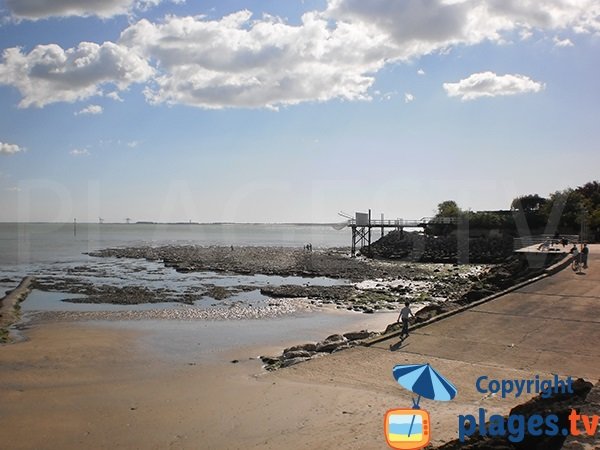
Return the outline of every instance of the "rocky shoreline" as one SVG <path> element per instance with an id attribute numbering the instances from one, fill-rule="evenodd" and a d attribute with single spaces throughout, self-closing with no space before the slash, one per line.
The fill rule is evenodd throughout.
<path id="1" fill-rule="evenodd" d="M 386 277 L 396 277 L 409 275 L 417 270 L 413 267 L 409 270 L 402 265 L 387 264 L 363 258 L 349 258 L 347 249 L 337 248 L 309 251 L 297 248 L 277 247 L 232 247 L 173 246 L 169 245 L 157 247 L 135 247 L 111 248 L 89 253 L 90 256 L 141 259 L 161 262 L 167 267 L 171 267 L 181 273 L 207 271 L 232 273 L 248 275 L 260 274 L 269 275 L 315 277 L 324 277 L 357 281 Z"/>
<path id="2" fill-rule="evenodd" d="M 33 281 L 31 277 L 24 277 L 16 288 L 8 293 L 5 297 L 0 299 L 0 343 L 5 343 L 10 341 L 10 336 L 9 327 L 18 321 L 20 317 L 20 304 L 27 296 L 31 289 L 32 281 Z"/>
<path id="3" fill-rule="evenodd" d="M 325 339 L 316 343 L 308 343 L 294 346 L 284 349 L 280 356 L 260 356 L 266 370 L 271 371 L 291 366 L 311 359 L 316 358 L 357 346 L 362 344 L 363 341 L 379 334 L 376 332 L 370 332 L 365 330 L 340 334 L 334 334 L 329 336 Z"/>
<path id="4" fill-rule="evenodd" d="M 416 311 L 415 317 L 410 319 L 410 325 L 422 323 L 435 317 L 463 307 L 538 275 L 562 257 L 558 255 L 551 255 L 542 267 L 531 268 L 525 257 L 510 257 L 504 263 L 490 268 L 459 297 L 452 300 L 430 302 Z M 384 332 L 371 332 L 364 330 L 349 333 L 332 335 L 320 342 L 302 344 L 284 350 L 280 356 L 261 356 L 265 369 L 271 371 L 297 364 L 313 358 L 320 357 L 326 354 L 344 350 L 362 344 L 364 340 L 377 336 L 399 331 L 402 325 L 398 321 L 388 325 Z M 389 295 L 391 286 L 387 285 L 386 288 Z M 386 290 L 379 290 L 382 295 L 386 294 Z M 375 285 L 383 287 L 382 282 Z M 304 292 L 301 288 L 299 292 Z"/>
<path id="5" fill-rule="evenodd" d="M 72 277 L 68 279 L 39 277 L 33 285 L 37 289 L 83 295 L 63 300 L 78 303 L 101 303 L 125 305 L 166 302 L 180 303 L 183 308 L 145 311 L 108 312 L 112 318 L 161 318 L 240 319 L 270 317 L 302 310 L 326 307 L 370 314 L 380 311 L 398 311 L 405 301 L 410 301 L 415 312 L 412 324 L 424 322 L 436 316 L 458 309 L 537 275 L 561 256 L 549 255 L 540 267 L 530 267 L 526 257 L 513 255 L 494 265 L 467 265 L 435 263 L 412 263 L 361 258 L 350 258 L 344 250 L 332 249 L 315 251 L 270 247 L 241 247 L 232 249 L 224 247 L 166 246 L 117 248 L 90 253 L 93 257 L 140 259 L 157 262 L 183 273 L 218 271 L 231 274 L 263 274 L 283 276 L 304 276 L 337 278 L 346 277 L 347 284 L 322 286 L 307 282 L 303 284 L 218 286 L 204 284 L 182 294 L 162 287 L 97 285 Z M 400 325 L 392 322 L 383 333 L 364 330 L 332 335 L 316 343 L 303 343 L 284 350 L 279 356 L 262 356 L 267 371 L 283 368 L 320 356 L 353 347 L 374 336 L 396 331 Z M 233 295 L 257 290 L 266 298 L 272 299 L 263 305 L 238 301 L 221 303 Z M 59 315 L 62 320 L 77 317 L 104 317 L 108 313 L 88 312 L 70 312 Z M 192 308 L 195 301 L 207 297 L 214 300 L 210 308 Z M 89 266 L 71 269 L 71 275 L 91 272 Z"/>
<path id="6" fill-rule="evenodd" d="M 133 285 L 121 286 L 107 283 L 102 269 L 95 269 L 93 265 L 69 268 L 66 274 L 36 275 L 35 289 L 52 292 L 61 292 L 78 295 L 63 301 L 74 303 L 97 303 L 131 305 L 170 302 L 192 305 L 199 300 L 210 300 L 214 306 L 226 305 L 223 301 L 247 292 L 254 291 L 264 298 L 279 299 L 301 299 L 316 307 L 331 305 L 335 308 L 367 313 L 397 309 L 399 304 L 407 300 L 424 306 L 433 303 L 458 300 L 484 278 L 490 267 L 450 264 L 421 264 L 350 258 L 347 251 L 340 249 L 329 249 L 310 252 L 299 249 L 268 247 L 239 247 L 234 249 L 223 247 L 167 246 L 163 247 L 138 247 L 107 249 L 89 255 L 105 259 L 113 258 L 151 261 L 185 274 L 189 273 L 216 272 L 233 276 L 271 275 L 283 277 L 302 276 L 302 284 L 271 285 L 268 280 L 256 281 L 250 285 L 239 282 L 225 287 L 200 281 L 177 291 L 163 286 Z M 322 276 L 338 282 L 332 286 L 324 282 Z M 98 277 L 94 283 L 85 278 L 91 275 Z"/>
<path id="7" fill-rule="evenodd" d="M 215 271 L 231 275 L 251 275 L 304 276 L 302 284 L 270 285 L 268 281 L 247 284 L 241 283 L 223 286 L 200 282 L 190 284 L 180 291 L 157 284 L 150 286 L 142 283 L 143 277 L 134 285 L 114 285 L 104 281 L 102 270 L 91 265 L 70 268 L 66 274 L 38 275 L 32 287 L 44 291 L 69 293 L 77 296 L 63 299 L 64 302 L 127 305 L 132 305 L 170 302 L 191 305 L 202 299 L 211 308 L 227 308 L 244 296 L 228 301 L 231 297 L 253 292 L 263 299 L 305 301 L 307 305 L 318 308 L 327 306 L 363 313 L 398 310 L 405 301 L 410 301 L 418 312 L 416 320 L 422 321 L 478 300 L 540 273 L 544 267 L 552 263 L 560 255 L 549 255 L 545 265 L 539 268 L 530 268 L 525 257 L 512 256 L 495 265 L 468 265 L 433 263 L 414 263 L 350 257 L 344 249 L 330 249 L 314 251 L 272 247 L 222 247 L 165 246 L 115 248 L 89 253 L 94 257 L 105 259 L 113 258 L 151 261 L 184 273 Z M 315 276 L 341 280 L 338 285 L 319 285 Z M 91 282 L 85 276 L 98 273 L 98 280 Z M 258 305 L 251 301 L 245 302 L 249 310 Z"/>

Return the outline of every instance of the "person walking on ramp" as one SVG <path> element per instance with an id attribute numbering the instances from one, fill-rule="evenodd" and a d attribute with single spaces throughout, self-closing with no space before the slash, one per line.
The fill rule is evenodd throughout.
<path id="1" fill-rule="evenodd" d="M 415 317 L 411 310 L 409 306 L 409 302 L 407 300 L 404 307 L 401 310 L 397 320 L 398 323 L 402 319 L 402 330 L 400 335 L 400 339 L 402 339 L 409 336 L 408 328 L 409 326 L 409 316 Z"/>

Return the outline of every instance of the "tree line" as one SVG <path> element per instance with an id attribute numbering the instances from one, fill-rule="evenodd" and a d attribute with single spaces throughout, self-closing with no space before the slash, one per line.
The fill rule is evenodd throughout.
<path id="1" fill-rule="evenodd" d="M 513 199 L 508 210 L 496 211 L 478 211 L 462 210 L 454 200 L 448 200 L 440 203 L 437 209 L 436 218 L 455 217 L 467 224 L 470 229 L 493 230 L 499 230 L 504 234 L 515 236 L 526 234 L 579 234 L 584 231 L 583 238 L 595 242 L 600 241 L 600 182 L 592 181 L 574 189 L 570 188 L 552 193 L 547 197 L 543 197 L 537 194 L 529 194 L 517 197 Z M 433 234 L 446 234 L 456 229 L 456 225 L 439 224 L 432 227 L 428 231 Z"/>

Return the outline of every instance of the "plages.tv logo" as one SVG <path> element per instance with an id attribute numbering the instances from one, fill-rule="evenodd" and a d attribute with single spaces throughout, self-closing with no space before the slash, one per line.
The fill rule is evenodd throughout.
<path id="1" fill-rule="evenodd" d="M 393 367 L 392 373 L 396 381 L 404 388 L 412 392 L 418 396 L 415 401 L 414 397 L 412 408 L 406 408 L 392 409 L 387 411 L 384 418 L 384 433 L 388 446 L 395 449 L 410 450 L 422 449 L 429 444 L 431 437 L 431 423 L 429 413 L 425 410 L 421 409 L 419 404 L 422 397 L 432 400 L 443 401 L 453 400 L 457 393 L 457 388 L 428 364 L 419 365 L 397 365 Z"/>

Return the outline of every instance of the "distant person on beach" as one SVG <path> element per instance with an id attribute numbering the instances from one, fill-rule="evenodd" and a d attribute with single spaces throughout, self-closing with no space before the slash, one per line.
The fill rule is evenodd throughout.
<path id="1" fill-rule="evenodd" d="M 409 335 L 408 329 L 409 323 L 409 316 L 415 317 L 411 310 L 409 306 L 409 302 L 407 300 L 404 307 L 401 310 L 397 320 L 398 323 L 402 319 L 402 331 L 400 335 L 401 340 L 404 336 L 408 337 Z"/>
<path id="2" fill-rule="evenodd" d="M 587 243 L 585 243 L 581 251 L 581 259 L 583 266 L 584 270 L 588 268 L 588 259 L 589 249 L 587 245 Z"/>

